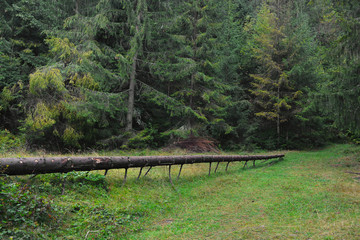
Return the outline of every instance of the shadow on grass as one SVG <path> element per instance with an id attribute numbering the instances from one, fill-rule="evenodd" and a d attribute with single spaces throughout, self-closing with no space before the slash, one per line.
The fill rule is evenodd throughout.
<path id="1" fill-rule="evenodd" d="M 215 171 L 217 163 L 212 164 L 210 176 L 209 173 L 209 165 L 205 164 L 200 164 L 184 165 L 180 176 L 177 180 L 180 166 L 176 166 L 172 168 L 171 174 L 171 178 L 174 185 L 191 183 L 219 177 L 231 174 L 234 174 L 254 169 L 265 169 L 281 162 L 285 159 L 284 158 L 280 158 L 275 160 L 268 160 L 262 161 L 254 165 L 251 163 L 252 161 L 245 166 L 243 162 L 236 162 L 230 163 L 226 172 L 226 166 L 227 162 L 220 163 L 218 167 L 216 173 Z M 125 185 L 123 182 L 122 176 L 116 175 L 118 176 L 116 180 L 114 179 L 110 180 L 114 187 L 136 187 L 136 185 L 140 185 L 143 187 L 172 186 L 168 173 L 168 166 L 161 166 L 163 167 L 153 168 L 146 176 L 142 175 L 138 180 L 137 175 L 138 169 L 133 169 L 131 176 L 128 176 Z M 142 171 L 146 172 L 147 169 Z"/>

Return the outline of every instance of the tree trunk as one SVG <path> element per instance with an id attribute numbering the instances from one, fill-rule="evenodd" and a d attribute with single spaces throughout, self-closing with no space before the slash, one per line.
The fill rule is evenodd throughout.
<path id="1" fill-rule="evenodd" d="M 191 39 L 192 37 L 192 45 L 193 55 L 193 59 L 196 63 L 197 59 L 197 47 L 196 42 L 198 33 L 197 28 L 198 15 L 196 11 L 195 14 L 192 25 L 193 25 L 193 29 Z M 189 106 L 192 110 L 194 106 L 194 104 L 193 95 L 195 91 L 195 73 L 194 71 L 191 75 L 190 84 L 190 88 L 191 94 L 190 92 Z M 191 118 L 189 116 L 188 122 L 188 126 L 191 131 L 191 135 L 192 134 L 193 122 Z"/>
<path id="2" fill-rule="evenodd" d="M 136 53 L 133 58 L 132 71 L 130 76 L 129 93 L 128 103 L 127 120 L 126 131 L 131 131 L 133 126 L 133 122 L 134 104 L 135 88 L 136 82 L 136 78 L 135 80 L 136 74 L 136 65 L 137 53 Z"/>
<path id="3" fill-rule="evenodd" d="M 139 46 L 136 46 L 138 44 L 136 40 L 135 46 L 135 53 L 132 59 L 132 67 L 130 77 L 129 88 L 128 109 L 127 114 L 127 118 L 126 131 L 131 131 L 133 127 L 133 121 L 134 107 L 135 99 L 134 101 L 135 92 L 136 78 L 137 62 L 137 58 L 139 50 Z M 139 33 L 139 27 L 141 19 L 141 12 L 137 15 L 136 30 L 134 38 L 138 37 Z"/>
<path id="4" fill-rule="evenodd" d="M 278 103 L 277 110 L 277 144 L 279 147 L 280 141 L 280 106 Z M 280 101 L 280 80 L 278 81 L 277 96 L 277 100 Z"/>
<path id="5" fill-rule="evenodd" d="M 223 162 L 250 161 L 271 159 L 284 157 L 283 153 L 278 155 L 255 155 L 251 156 L 233 155 L 196 155 L 174 156 L 140 156 L 126 157 L 128 156 L 112 157 L 44 157 L 34 158 L 36 157 L 26 158 L 0 158 L 0 173 L 10 175 L 42 174 L 51 173 L 64 173 L 72 171 L 85 171 L 98 170 L 138 168 L 150 166 L 177 165 L 200 163 Z"/>
<path id="6" fill-rule="evenodd" d="M 80 14 L 79 13 L 79 0 L 74 0 L 75 5 L 75 9 L 74 10 L 76 15 Z"/>

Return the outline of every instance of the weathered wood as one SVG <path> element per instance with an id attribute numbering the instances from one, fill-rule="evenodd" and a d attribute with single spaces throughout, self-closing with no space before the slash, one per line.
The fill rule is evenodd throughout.
<path id="1" fill-rule="evenodd" d="M 169 165 L 169 180 L 172 186 L 174 187 L 174 186 L 171 176 L 171 166 L 173 165 Z"/>
<path id="2" fill-rule="evenodd" d="M 226 167 L 225 171 L 228 171 L 228 167 L 230 163 L 230 161 L 228 161 Z"/>
<path id="3" fill-rule="evenodd" d="M 137 180 L 139 180 L 143 169 L 143 167 L 141 167 L 138 175 Z"/>
<path id="4" fill-rule="evenodd" d="M 177 178 L 177 181 L 180 177 L 180 176 L 183 166 L 183 164 L 181 164 Z"/>
<path id="5" fill-rule="evenodd" d="M 125 172 L 124 176 L 123 185 L 125 185 L 127 178 L 128 168 L 125 168 Z"/>
<path id="6" fill-rule="evenodd" d="M 243 167 L 244 169 L 247 165 L 247 162 L 249 161 L 245 161 L 245 163 Z"/>
<path id="7" fill-rule="evenodd" d="M 216 173 L 220 162 L 218 162 L 215 169 L 214 173 Z"/>
<path id="8" fill-rule="evenodd" d="M 245 161 L 243 162 L 251 161 L 271 159 L 284 157 L 283 153 L 278 155 L 195 155 L 173 156 L 118 156 L 110 157 L 106 156 L 102 157 L 45 157 L 13 158 L 0 158 L 0 173 L 10 175 L 44 174 L 47 173 L 64 173 L 72 171 L 84 171 L 99 170 L 136 168 L 169 165 L 178 165 L 200 163 L 210 163 L 210 167 L 212 162 L 229 162 Z"/>
<path id="9" fill-rule="evenodd" d="M 152 168 L 152 166 L 150 166 L 150 167 L 144 175 L 144 177 L 149 173 Z"/>
<path id="10" fill-rule="evenodd" d="M 211 168 L 212 162 L 209 162 L 209 171 L 208 175 L 210 176 L 211 172 Z"/>

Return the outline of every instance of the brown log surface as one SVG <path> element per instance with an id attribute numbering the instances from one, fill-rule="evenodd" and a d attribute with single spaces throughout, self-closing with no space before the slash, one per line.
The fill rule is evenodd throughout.
<path id="1" fill-rule="evenodd" d="M 109 157 L 105 156 L 99 157 L 40 157 L 18 158 L 0 158 L 0 173 L 10 175 L 44 174 L 47 173 L 64 173 L 72 171 L 84 171 L 99 170 L 137 168 L 152 166 L 173 165 L 177 165 L 199 163 L 224 162 L 251 161 L 272 159 L 284 157 L 284 154 L 280 154 L 276 155 L 191 155 L 169 156 L 115 156 Z"/>

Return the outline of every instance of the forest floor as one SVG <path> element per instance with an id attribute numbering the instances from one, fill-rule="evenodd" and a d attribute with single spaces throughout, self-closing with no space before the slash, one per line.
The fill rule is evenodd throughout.
<path id="1" fill-rule="evenodd" d="M 333 145 L 320 150 L 306 151 L 285 151 L 286 157 L 281 161 L 270 161 L 244 168 L 242 163 L 231 163 L 227 172 L 225 172 L 225 163 L 220 164 L 218 171 L 208 176 L 208 164 L 184 165 L 180 179 L 176 180 L 178 167 L 172 168 L 175 189 L 170 185 L 168 177 L 168 167 L 157 167 L 152 169 L 147 176 L 136 180 L 139 169 L 129 169 L 128 181 L 123 185 L 124 170 L 109 170 L 105 179 L 101 170 L 87 176 L 83 173 L 54 174 L 40 175 L 33 178 L 25 177 L 12 177 L 12 181 L 25 182 L 33 186 L 34 193 L 49 198 L 56 211 L 54 215 L 55 221 L 50 225 L 40 225 L 32 229 L 32 236 L 36 238 L 57 239 L 314 239 L 360 239 L 360 175 L 356 174 L 360 172 L 360 146 L 350 145 Z M 159 152 L 145 151 L 130 153 L 134 155 L 160 154 Z"/>

